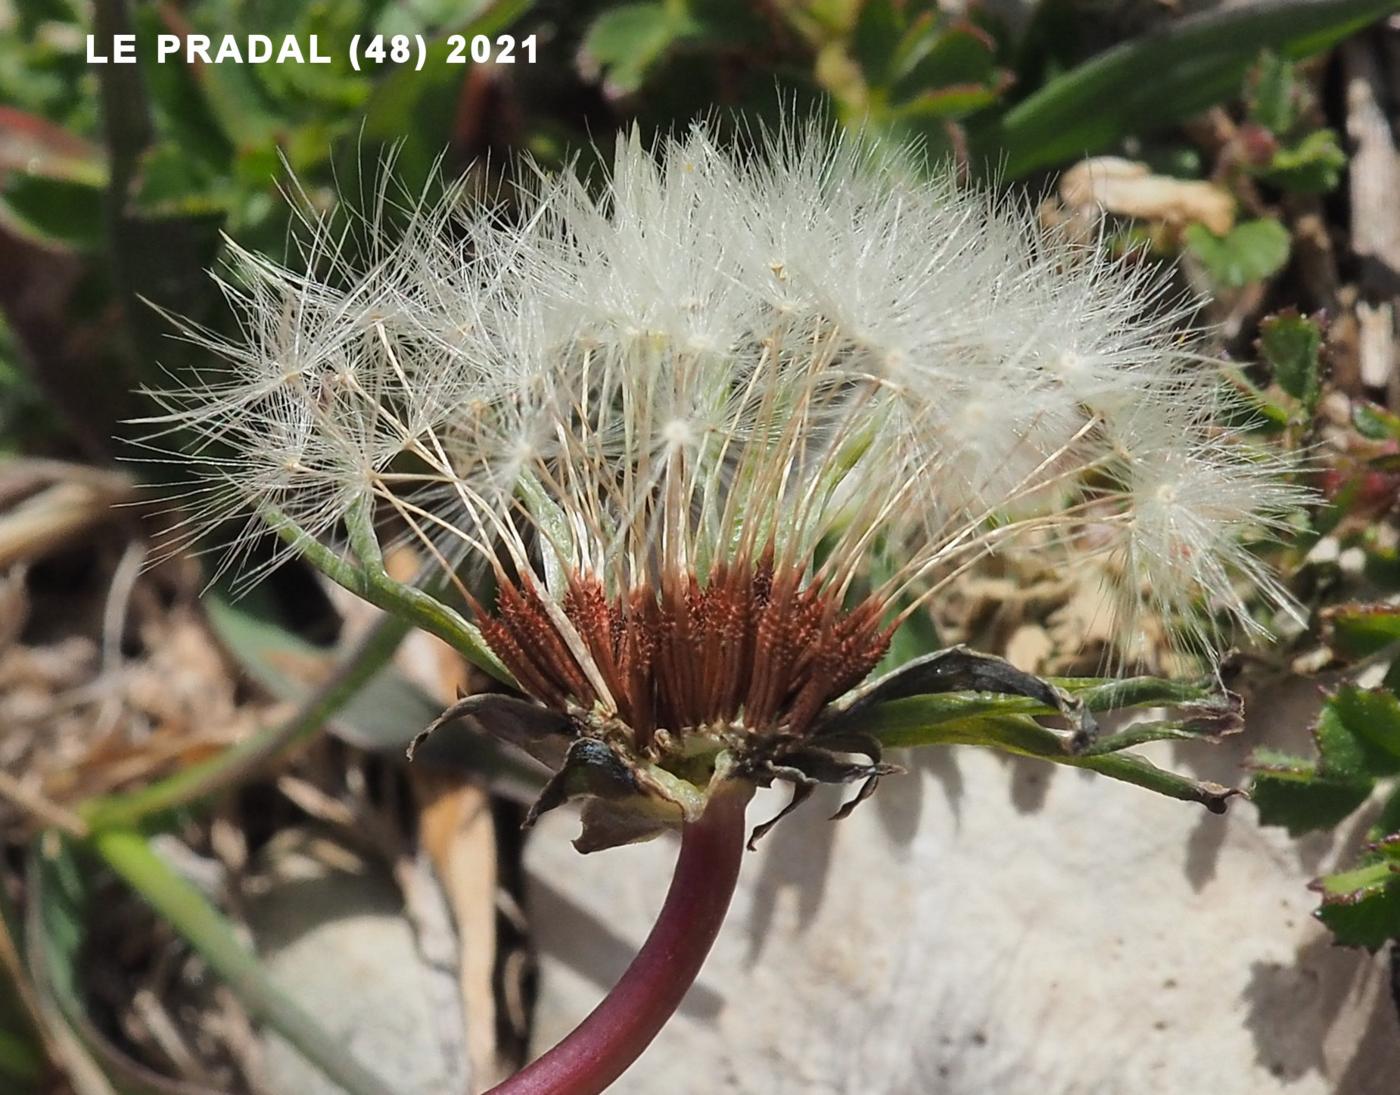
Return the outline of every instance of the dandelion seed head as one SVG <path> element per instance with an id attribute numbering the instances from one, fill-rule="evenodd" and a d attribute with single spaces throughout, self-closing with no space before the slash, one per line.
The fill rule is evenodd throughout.
<path id="1" fill-rule="evenodd" d="M 1041 227 L 1024 203 L 991 196 L 867 139 L 831 136 L 820 124 L 791 124 L 723 146 L 703 124 L 647 147 L 635 131 L 620 139 L 610 170 L 597 181 L 526 166 L 503 202 L 468 202 L 456 187 L 440 203 L 405 202 L 398 233 L 368 217 L 369 245 L 352 254 L 326 223 L 311 223 L 311 274 L 236 249 L 224 289 L 242 324 L 232 340 L 191 330 L 223 364 L 166 393 L 156 430 L 193 432 L 202 524 L 273 504 L 313 536 L 332 537 L 352 504 L 370 496 L 441 557 L 484 556 L 504 591 L 482 626 L 523 686 L 547 702 L 608 707 L 652 728 L 740 718 L 793 726 L 860 679 L 882 654 L 892 618 L 915 610 L 984 556 L 1031 544 L 1112 557 L 1126 632 L 1152 612 L 1187 641 L 1210 647 L 1220 613 L 1251 627 L 1251 587 L 1282 604 L 1287 597 L 1242 540 L 1278 532 L 1304 496 L 1288 484 L 1288 466 L 1222 426 L 1199 344 L 1159 273 Z"/>

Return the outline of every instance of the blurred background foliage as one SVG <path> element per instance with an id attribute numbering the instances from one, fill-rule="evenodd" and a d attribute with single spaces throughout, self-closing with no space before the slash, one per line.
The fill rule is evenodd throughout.
<path id="1" fill-rule="evenodd" d="M 471 169 L 487 184 L 506 157 L 526 150 L 545 168 L 608 157 L 615 129 L 635 123 L 645 136 L 705 115 L 724 127 L 797 108 L 922 146 L 966 176 L 1042 196 L 1040 216 L 1121 252 L 1178 261 L 1183 284 L 1210 298 L 1204 317 L 1220 324 L 1254 427 L 1313 453 L 1322 503 L 1283 560 L 1313 618 L 1269 663 L 1271 673 L 1325 673 L 1329 691 L 1314 730 L 1315 754 L 1260 752 L 1254 792 L 1262 820 L 1297 833 L 1340 825 L 1383 796 L 1352 869 L 1319 880 L 1321 917 L 1343 942 L 1377 949 L 1400 935 L 1400 560 L 1392 515 L 1400 489 L 1400 382 L 1366 365 L 1368 317 L 1396 296 L 1395 270 L 1358 243 L 1356 192 L 1344 193 L 1357 138 L 1338 103 L 1335 47 L 1398 9 L 1395 0 L 1274 0 L 1244 4 L 1002 0 L 941 6 L 906 0 L 253 0 L 0 0 L 0 455 L 110 465 L 141 406 L 140 386 L 202 364 L 198 350 L 173 338 L 162 308 L 219 330 L 230 322 L 209 276 L 227 237 L 280 258 L 295 228 L 290 192 L 313 211 L 334 209 L 338 193 L 370 189 L 387 159 L 406 195 Z M 185 772 L 135 804 L 74 795 L 70 845 L 39 859 L 26 884 L 0 885 L 0 956 L 13 975 L 0 990 L 0 1090 L 31 1090 L 63 1050 L 43 1028 L 58 1009 L 91 1046 L 74 967 L 93 885 L 86 827 L 106 820 L 168 829 L 205 786 Z M 282 589 L 209 616 L 248 674 L 265 683 L 265 650 L 319 658 L 360 683 L 381 670 L 398 639 L 331 657 L 317 606 Z M 330 65 L 158 63 L 150 42 L 155 34 L 315 36 Z M 311 1056 L 335 1057 L 271 986 L 239 964 L 226 927 L 209 920 L 188 940 L 219 971 L 244 977 L 249 1012 L 274 1024 Z M 164 912 L 194 901 L 144 848 L 118 841 L 96 852 Z M 383 735 L 384 707 L 415 710 L 415 731 L 435 704 L 396 679 L 345 714 L 351 744 Z M 304 739 L 346 697 L 302 688 L 282 696 L 304 706 L 245 750 L 252 758 Z M 450 35 L 533 38 L 535 62 L 448 64 Z M 425 66 L 349 63 L 353 36 L 424 35 L 430 51 Z M 138 35 L 138 66 L 89 65 L 86 38 L 124 32 Z M 97 1052 L 119 1091 L 159 1087 Z M 43 941 L 43 973 L 14 948 L 26 926 Z M 902 657 L 927 647 L 931 632 L 901 635 Z M 340 1079 L 349 1090 L 375 1090 L 352 1070 Z M 476 756 L 478 772 L 503 762 Z"/>
<path id="2" fill-rule="evenodd" d="M 52 360 L 39 377 L 89 452 L 108 452 L 118 419 L 135 409 L 130 392 L 150 378 L 155 361 L 176 369 L 187 355 L 154 309 L 133 303 L 139 298 L 217 327 L 219 303 L 202 273 L 217 259 L 222 232 L 255 250 L 284 253 L 290 208 L 278 190 L 294 178 L 314 209 L 333 205 L 335 188 L 353 187 L 392 150 L 404 192 L 416 192 L 437 166 L 452 175 L 507 151 L 528 150 L 547 167 L 571 155 L 594 156 L 593 140 L 630 121 L 651 132 L 702 114 L 773 119 L 782 104 L 824 109 L 844 122 L 922 142 L 933 155 L 1010 183 L 1092 154 L 1158 140 L 1167 128 L 1235 94 L 1263 50 L 1274 59 L 1257 80 L 1250 108 L 1275 145 L 1250 172 L 1283 189 L 1324 189 L 1340 169 L 1335 135 L 1311 128 L 1292 91 L 1289 60 L 1315 54 L 1394 7 L 1388 0 L 1316 0 L 1243 6 L 1181 19 L 1162 12 L 1135 36 L 1111 45 L 1104 37 L 1114 20 L 1068 0 L 972 7 L 960 14 L 901 0 L 682 0 L 619 4 L 526 0 L 364 2 L 359 0 L 150 3 L 133 0 L 28 0 L 9 9 L 0 48 L 0 223 L 40 268 L 64 271 L 63 330 L 48 338 L 48 317 L 15 305 L 20 286 L 5 284 L 13 341 Z M 150 42 L 156 34 L 316 36 L 330 64 L 160 64 Z M 1279 265 L 1286 243 L 1266 227 L 1244 223 L 1223 239 L 1193 231 L 1187 243 L 1226 284 L 1241 284 Z M 448 34 L 536 39 L 535 63 L 446 64 Z M 390 63 L 351 68 L 349 44 L 354 36 L 423 35 L 433 46 L 422 70 Z M 137 66 L 87 64 L 86 34 L 124 29 L 139 36 Z M 76 390 L 70 357 L 87 337 L 97 337 L 104 366 Z M 27 398 L 9 369 L 0 378 L 17 401 Z M 1126 32 L 1146 17 L 1130 7 L 1118 19 Z M 1169 167 L 1176 173 L 1204 170 L 1185 155 Z"/>

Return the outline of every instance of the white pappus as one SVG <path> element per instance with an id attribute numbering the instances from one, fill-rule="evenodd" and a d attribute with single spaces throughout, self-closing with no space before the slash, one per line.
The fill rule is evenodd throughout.
<path id="1" fill-rule="evenodd" d="M 243 325 L 235 341 L 193 331 L 225 364 L 164 393 L 160 430 L 201 439 L 188 459 L 198 481 L 187 501 L 197 528 L 271 506 L 314 538 L 334 537 L 350 506 L 367 499 L 443 560 L 477 555 L 494 569 L 500 600 L 472 607 L 485 637 L 525 690 L 547 703 L 607 709 L 639 733 L 733 719 L 801 731 L 821 707 L 869 673 L 895 625 L 985 556 L 1025 544 L 1075 557 L 1109 554 L 1127 647 L 1144 611 L 1162 616 L 1176 637 L 1211 650 L 1222 614 L 1253 627 L 1250 587 L 1280 608 L 1288 598 L 1242 540 L 1279 531 L 1306 494 L 1289 483 L 1289 463 L 1221 424 L 1219 382 L 1157 272 L 1040 227 L 1025 206 L 954 182 L 946 172 L 812 122 L 722 145 L 703 124 L 651 147 L 625 136 L 603 180 L 525 169 L 501 202 L 466 201 L 459 186 L 435 203 L 409 204 L 407 230 L 356 249 L 314 222 L 306 276 L 233 247 L 228 295 Z M 370 213 L 357 228 L 375 235 L 381 216 Z"/>

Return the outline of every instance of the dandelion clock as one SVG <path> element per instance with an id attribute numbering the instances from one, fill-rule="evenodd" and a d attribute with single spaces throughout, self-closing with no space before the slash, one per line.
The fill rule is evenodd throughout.
<path id="1" fill-rule="evenodd" d="M 410 209 L 405 228 L 351 249 L 324 221 L 311 224 L 309 273 L 234 248 L 225 288 L 242 326 L 232 341 L 195 331 L 222 363 L 183 388 L 161 392 L 160 435 L 196 439 L 180 455 L 195 477 L 183 503 L 200 529 L 248 518 L 229 562 L 264 524 L 334 581 L 443 638 L 501 683 L 446 710 L 434 733 L 490 733 L 544 760 L 554 772 L 531 813 L 581 800 L 584 852 L 680 830 L 677 875 L 653 933 L 616 988 L 570 1037 L 497 1090 L 578 1093 L 605 1089 L 647 1045 L 693 981 L 723 918 L 749 833 L 744 812 L 754 787 L 790 783 L 795 805 L 821 782 L 851 785 L 845 813 L 896 770 L 882 756 L 887 746 L 956 742 L 987 745 L 1095 770 L 1219 810 L 1231 791 L 1165 772 L 1122 748 L 1153 738 L 1210 734 L 1238 723 L 1237 705 L 1209 680 L 1227 626 L 1257 632 L 1289 602 L 1247 543 L 1281 532 L 1305 499 L 1282 458 L 1226 424 L 1220 380 L 1156 272 L 1040 227 L 1021 205 L 963 185 L 911 154 L 799 123 L 723 146 L 704 125 L 652 147 L 623 136 L 609 172 L 595 181 L 523 166 L 502 201 L 467 201 L 461 188 Z M 989 557 L 1020 551 L 1099 566 L 1125 652 L 1149 619 L 1204 665 L 1205 686 L 1147 679 L 1050 682 L 960 646 L 890 666 L 895 631 Z M 1098 735 L 1093 710 L 1184 704 L 1184 718 Z M 436 564 L 430 582 L 406 585 L 389 578 L 383 551 L 403 539 Z"/>

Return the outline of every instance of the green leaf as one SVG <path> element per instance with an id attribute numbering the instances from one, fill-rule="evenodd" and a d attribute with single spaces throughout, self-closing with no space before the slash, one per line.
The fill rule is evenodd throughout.
<path id="1" fill-rule="evenodd" d="M 1163 27 L 1113 48 L 1055 78 L 1006 113 L 998 125 L 976 135 L 980 157 L 1011 180 L 1036 170 L 1097 152 L 1130 135 L 1145 137 L 1237 94 L 1248 69 L 1263 49 L 1270 49 L 1293 61 L 1323 51 L 1363 27 L 1394 12 L 1394 0 L 1276 0 L 1230 8 L 1167 22 Z"/>
<path id="2" fill-rule="evenodd" d="M 850 52 L 878 116 L 881 106 L 889 111 L 884 121 L 959 118 L 993 103 L 1002 95 L 1010 76 L 996 66 L 996 43 L 983 29 L 965 20 L 949 22 L 927 10 L 908 20 L 901 6 L 886 0 L 863 5 L 849 42 Z"/>
<path id="3" fill-rule="evenodd" d="M 233 145 L 225 123 L 241 125 L 242 114 L 236 110 L 226 117 L 222 111 L 230 104 L 210 101 L 218 95 L 218 75 L 207 72 L 211 66 L 188 65 L 176 55 L 160 62 L 154 49 L 140 49 L 142 76 L 146 83 L 154 110 L 159 116 L 159 131 L 185 155 L 212 167 L 227 169 L 233 157 Z M 168 30 L 154 6 L 144 7 L 134 14 L 140 41 L 151 42 L 157 34 Z"/>
<path id="4" fill-rule="evenodd" d="M 1375 950 L 1400 936 L 1400 860 L 1393 854 L 1396 837 L 1381 844 L 1381 851 L 1372 861 L 1358 868 L 1325 876 L 1314 883 L 1313 888 L 1322 894 L 1323 902 L 1316 915 L 1333 932 L 1338 944 Z"/>
<path id="5" fill-rule="evenodd" d="M 1259 350 L 1263 358 L 1272 367 L 1275 380 L 1288 394 L 1301 401 L 1309 414 L 1314 409 L 1321 392 L 1320 365 L 1322 334 L 1317 322 L 1300 315 L 1293 309 L 1266 317 L 1260 324 Z"/>
<path id="6" fill-rule="evenodd" d="M 1150 677 L 1121 679 L 1089 678 L 1049 678 L 1049 682 L 1078 699 L 1087 710 L 1095 713 L 1139 707 L 1174 707 L 1183 709 L 1206 721 L 1211 721 L 1234 709 L 1233 702 L 1209 685 L 1195 682 L 1171 681 Z M 889 704 L 882 707 L 881 725 L 907 732 L 931 731 L 942 724 L 987 715 L 1022 715 L 1045 716 L 1058 714 L 1056 710 L 1030 697 L 982 692 L 951 692 L 924 695 L 905 700 L 911 706 L 897 709 Z"/>
<path id="7" fill-rule="evenodd" d="M 1361 779 L 1400 773 L 1400 702 L 1387 690 L 1368 691 L 1346 684 L 1328 699 L 1320 716 L 1315 734 L 1322 758 L 1320 767 L 1323 773 L 1330 776 Z"/>
<path id="8" fill-rule="evenodd" d="M 470 76 L 473 66 L 446 63 L 452 48 L 446 33 L 428 42 L 426 63 L 420 72 L 410 65 L 397 66 L 377 82 L 366 104 L 364 114 L 364 137 L 395 146 L 395 179 L 414 191 L 430 177 L 447 139 L 453 131 L 464 82 Z M 533 7 L 535 0 L 497 0 L 484 6 L 476 4 L 470 18 L 459 17 L 450 32 L 469 39 L 479 35 L 493 36 L 511 26 Z"/>
<path id="9" fill-rule="evenodd" d="M 1321 129 L 1310 134 L 1294 145 L 1281 147 L 1276 151 L 1270 163 L 1258 173 L 1262 178 L 1283 190 L 1301 194 L 1321 194 L 1335 189 L 1347 164 L 1347 156 L 1340 146 L 1335 132 L 1329 129 Z"/>
<path id="10" fill-rule="evenodd" d="M 425 33 L 432 29 L 475 18 L 491 5 L 491 0 L 405 0 L 396 3 L 383 5 L 378 12 L 373 32 L 384 35 Z"/>
<path id="11" fill-rule="evenodd" d="M 1240 222 L 1225 236 L 1217 235 L 1199 223 L 1187 226 L 1184 234 L 1187 250 L 1204 265 L 1217 285 L 1226 288 L 1239 288 L 1270 276 L 1282 269 L 1288 259 L 1290 248 L 1290 237 L 1287 229 L 1276 220 L 1268 218 Z"/>
<path id="12" fill-rule="evenodd" d="M 1079 697 L 1092 711 L 1133 705 L 1154 706 L 1182 704 L 1198 718 L 1133 725 L 1098 740 L 1085 752 L 1069 753 L 1062 735 L 1036 722 L 1030 714 L 1054 715 L 1054 710 L 1025 697 L 972 692 L 914 696 L 883 703 L 862 714 L 858 729 L 889 748 L 947 744 L 978 745 L 1090 770 L 1182 800 L 1201 803 L 1218 813 L 1238 790 L 1172 773 L 1125 749 L 1151 741 L 1214 738 L 1227 725 L 1233 729 L 1237 709 L 1233 700 L 1217 697 L 1215 704 L 1204 698 L 1210 694 L 1199 686 L 1141 678 L 1127 681 L 1077 680 L 1054 682 Z"/>
<path id="13" fill-rule="evenodd" d="M 1293 127 L 1297 119 L 1293 65 L 1270 51 L 1265 51 L 1261 56 L 1252 76 L 1247 102 L 1248 118 L 1278 136 L 1285 136 Z"/>
<path id="14" fill-rule="evenodd" d="M 915 63 L 909 65 L 901 75 L 901 85 L 912 90 L 947 87 L 951 85 L 988 84 L 998 82 L 996 64 L 996 43 L 986 32 L 973 24 L 962 21 L 943 29 L 934 35 Z"/>
<path id="15" fill-rule="evenodd" d="M 1292 835 L 1333 827 L 1360 806 L 1371 794 L 1376 778 L 1400 773 L 1400 702 L 1388 690 L 1367 691 L 1347 684 L 1328 697 L 1313 732 L 1320 758 L 1316 761 L 1265 750 L 1257 751 L 1250 764 L 1258 772 L 1251 791 L 1263 823 L 1285 826 Z"/>
<path id="16" fill-rule="evenodd" d="M 84 250 L 97 250 L 103 238 L 102 190 L 84 183 L 15 173 L 8 176 L 0 193 L 0 221 L 41 243 L 59 243 Z"/>
<path id="17" fill-rule="evenodd" d="M 1309 832 L 1329 829 L 1354 812 L 1369 796 L 1373 785 L 1369 780 L 1351 781 L 1321 777 L 1312 760 L 1259 750 L 1251 763 L 1258 770 L 1250 790 L 1250 796 L 1259 812 L 1261 824 L 1283 826 L 1293 838 Z"/>
<path id="18" fill-rule="evenodd" d="M 275 144 L 292 120 L 279 114 L 260 87 L 255 71 L 260 66 L 233 64 L 188 64 L 177 54 L 160 61 L 154 48 L 138 48 L 139 78 L 150 96 L 144 107 L 160 115 L 162 126 L 181 146 L 213 163 L 226 163 L 232 148 Z M 132 18 L 140 43 L 151 43 L 157 34 L 169 31 L 155 5 L 133 5 Z M 235 28 L 224 23 L 218 27 L 200 26 L 200 32 L 235 33 Z M 248 29 L 267 31 L 266 26 Z"/>
<path id="19" fill-rule="evenodd" d="M 1353 901 L 1326 903 L 1316 911 L 1317 918 L 1331 930 L 1337 944 L 1367 949 L 1373 952 L 1400 936 L 1400 882 L 1392 880 L 1385 886 L 1376 888 Z"/>
<path id="20" fill-rule="evenodd" d="M 1373 403 L 1357 401 L 1353 405 L 1352 418 L 1354 427 L 1367 439 L 1383 441 L 1394 439 L 1400 440 L 1400 417 Z"/>
<path id="21" fill-rule="evenodd" d="M 925 92 L 899 105 L 896 109 L 898 117 L 945 119 L 959 119 L 995 103 L 1002 93 L 1000 87 L 975 84 L 948 85 Z"/>
<path id="22" fill-rule="evenodd" d="M 860 5 L 857 19 L 849 34 L 848 47 L 852 59 L 860 68 L 866 82 L 873 86 L 888 86 L 897 75 L 908 68 L 937 34 L 933 13 L 927 12 L 920 18 L 907 23 L 902 10 L 891 0 L 869 0 Z"/>
<path id="23" fill-rule="evenodd" d="M 1328 608 L 1322 613 L 1329 644 L 1341 655 L 1354 659 L 1367 657 L 1380 651 L 1400 640 L 1400 606 L 1381 604 L 1343 604 Z"/>
<path id="24" fill-rule="evenodd" d="M 141 156 L 136 189 L 131 202 L 132 209 L 149 218 L 214 217 L 226 214 L 232 203 L 233 195 L 224 180 L 186 153 L 182 145 L 164 141 L 150 147 Z"/>
<path id="25" fill-rule="evenodd" d="M 1396 784 L 1389 793 L 1369 833 L 1368 839 L 1374 842 L 1385 842 L 1400 832 L 1400 784 Z"/>
<path id="26" fill-rule="evenodd" d="M 654 64 L 676 43 L 699 33 L 701 27 L 680 4 L 658 2 L 629 4 L 604 10 L 592 24 L 583 41 L 581 55 L 585 68 L 601 73 L 611 94 L 624 95 L 637 90 Z"/>

